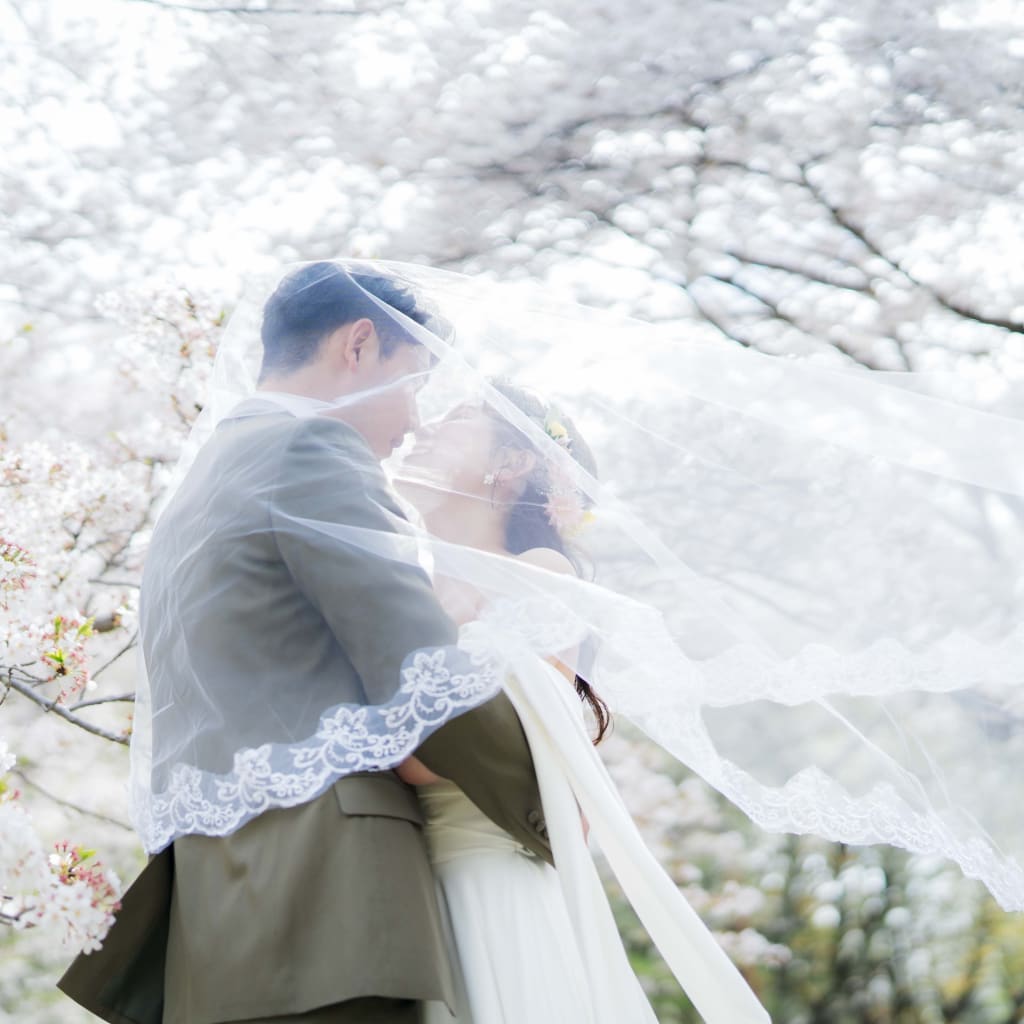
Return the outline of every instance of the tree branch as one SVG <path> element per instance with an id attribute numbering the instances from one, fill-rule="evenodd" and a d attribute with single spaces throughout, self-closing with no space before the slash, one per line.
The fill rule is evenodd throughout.
<path id="1" fill-rule="evenodd" d="M 139 635 L 137 629 L 124 646 L 99 668 L 91 674 L 92 680 L 96 678 L 117 661 L 126 653 L 135 646 Z M 80 707 L 85 705 L 81 702 L 70 710 L 75 710 Z"/>
<path id="2" fill-rule="evenodd" d="M 129 740 L 127 736 L 114 733 L 81 719 L 55 700 L 50 700 L 40 696 L 30 687 L 16 680 L 11 673 L 3 684 L 8 690 L 12 689 L 47 712 L 51 712 L 85 731 L 110 741 L 128 746 Z"/>
<path id="3" fill-rule="evenodd" d="M 0 925 L 23 927 L 27 926 L 21 923 L 21 919 L 25 911 L 23 910 L 13 914 L 8 913 L 0 908 Z M 2 907 L 4 901 L 12 899 L 6 896 L 0 895 L 0 907 Z M 27 927 L 35 927 L 34 922 L 28 922 Z"/>
<path id="4" fill-rule="evenodd" d="M 899 261 L 889 256 L 876 245 L 865 232 L 846 215 L 842 209 L 828 200 L 823 191 L 809 179 L 807 165 L 801 165 L 802 183 L 830 215 L 836 224 L 858 240 L 871 254 L 882 260 L 910 283 L 928 293 L 940 307 L 961 317 L 984 325 L 1003 329 L 1015 333 L 1024 334 L 1024 323 L 999 317 L 989 317 L 948 298 L 910 273 Z"/>
<path id="5" fill-rule="evenodd" d="M 734 278 L 715 274 L 705 274 L 704 277 L 732 287 L 760 303 L 768 310 L 772 317 L 791 326 L 812 338 L 818 340 L 793 318 L 781 311 L 775 302 Z M 821 342 L 834 348 L 853 361 L 875 371 L 884 368 L 849 345 L 837 339 L 831 338 Z"/>
<path id="6" fill-rule="evenodd" d="M 10 770 L 10 774 L 17 776 L 23 782 L 46 798 L 60 806 L 115 826 L 126 831 L 133 831 L 132 827 L 128 824 L 99 812 L 84 808 L 59 797 L 27 776 L 21 769 L 15 768 Z"/>
<path id="7" fill-rule="evenodd" d="M 77 702 L 68 709 L 70 712 L 76 712 L 82 708 L 118 702 L 135 702 L 135 694 L 130 692 L 121 694 L 90 699 Z"/>
<path id="8" fill-rule="evenodd" d="M 867 294 L 873 294 L 870 282 L 866 280 L 857 284 L 847 284 L 837 280 L 788 263 L 749 256 L 733 250 L 725 250 L 726 255 L 748 265 L 774 270 L 797 276 L 809 281 L 844 290 Z"/>

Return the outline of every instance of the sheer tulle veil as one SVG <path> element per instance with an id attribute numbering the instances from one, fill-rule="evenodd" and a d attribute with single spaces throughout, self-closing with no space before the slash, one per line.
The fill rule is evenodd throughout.
<path id="1" fill-rule="evenodd" d="M 986 885 L 1005 909 L 1024 909 L 1024 832 L 1012 793 L 1024 749 L 1024 501 L 1024 429 L 1011 393 L 999 384 L 838 369 L 691 338 L 685 325 L 652 325 L 581 306 L 536 286 L 503 284 L 408 264 L 340 260 L 323 266 L 357 284 L 370 276 L 397 280 L 429 313 L 413 318 L 361 284 L 366 315 L 388 323 L 431 354 L 424 370 L 384 387 L 413 389 L 423 427 L 382 462 L 403 517 L 380 529 L 303 521 L 333 542 L 477 595 L 477 615 L 462 625 L 459 647 L 477 664 L 523 648 L 570 663 L 620 716 L 632 722 L 766 829 L 816 834 L 854 844 L 884 843 L 951 858 Z M 431 510 L 467 492 L 462 470 L 496 446 L 529 455 L 529 471 L 520 475 L 576 572 L 562 572 L 481 549 L 451 523 L 433 530 Z M 259 393 L 261 311 L 270 292 L 301 266 L 253 286 L 236 311 L 217 356 L 211 393 L 178 474 L 203 456 L 211 438 Z M 173 762 L 181 737 L 164 751 L 143 691 L 135 752 L 136 778 L 145 792 L 156 760 Z M 345 415 L 365 395 L 295 405 L 299 418 Z M 464 706 L 492 692 L 501 668 Z"/>

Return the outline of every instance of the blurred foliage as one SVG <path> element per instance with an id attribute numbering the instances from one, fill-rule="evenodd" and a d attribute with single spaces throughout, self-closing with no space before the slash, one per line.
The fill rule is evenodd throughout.
<path id="1" fill-rule="evenodd" d="M 855 848 L 810 837 L 767 835 L 697 779 L 687 778 L 645 740 L 631 739 L 649 769 L 658 764 L 677 787 L 675 801 L 660 804 L 660 821 L 680 821 L 677 825 L 653 825 L 650 815 L 637 815 L 649 843 L 670 845 L 676 853 L 676 873 L 698 878 L 708 898 L 703 914 L 736 959 L 738 946 L 728 939 L 757 932 L 776 950 L 766 957 L 764 944 L 750 944 L 754 961 L 743 972 L 777 1024 L 1019 1024 L 1024 1018 L 1024 915 L 1005 914 L 981 885 L 964 878 L 957 867 L 942 859 L 918 857 L 887 847 Z M 612 881 L 608 885 L 624 940 L 662 1024 L 699 1024 L 700 1020 Z M 763 896 L 763 903 L 747 903 L 747 913 L 719 912 L 724 892 L 749 886 Z M 703 807 L 715 810 L 695 819 L 692 813 L 696 790 Z M 692 882 L 683 888 L 696 903 Z"/>

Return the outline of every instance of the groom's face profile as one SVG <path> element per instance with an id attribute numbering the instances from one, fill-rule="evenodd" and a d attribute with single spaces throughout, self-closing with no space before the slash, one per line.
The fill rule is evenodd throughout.
<path id="1" fill-rule="evenodd" d="M 386 352 L 371 320 L 363 319 L 336 329 L 324 347 L 324 370 L 334 378 L 338 405 L 332 414 L 358 430 L 378 458 L 387 458 L 419 424 L 416 395 L 425 381 L 430 368 L 430 352 L 423 345 L 403 342 L 395 344 Z"/>

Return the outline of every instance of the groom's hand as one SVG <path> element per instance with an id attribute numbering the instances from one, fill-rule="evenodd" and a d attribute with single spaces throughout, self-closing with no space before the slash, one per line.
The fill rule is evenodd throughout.
<path id="1" fill-rule="evenodd" d="M 496 697 L 448 722 L 424 741 L 417 750 L 416 757 L 433 773 L 456 783 L 481 811 L 525 846 L 549 863 L 553 863 L 532 756 L 522 726 L 511 702 L 503 692 Z"/>

